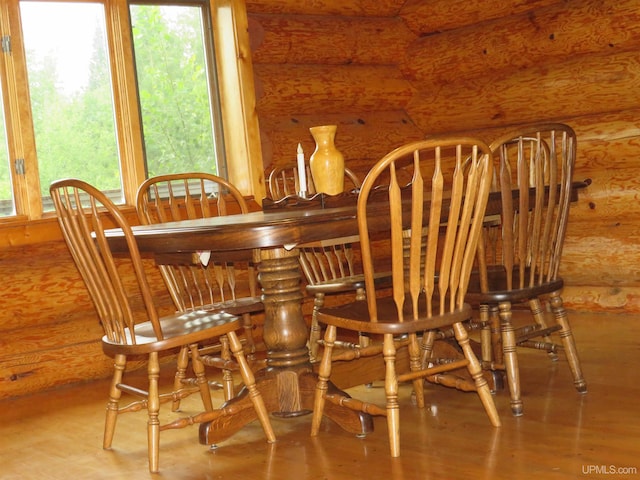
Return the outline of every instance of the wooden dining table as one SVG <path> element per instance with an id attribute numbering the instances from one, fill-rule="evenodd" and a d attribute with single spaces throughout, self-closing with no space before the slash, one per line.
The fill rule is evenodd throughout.
<path id="1" fill-rule="evenodd" d="M 271 414 L 285 417 L 300 416 L 313 410 L 313 396 L 317 378 L 310 363 L 307 345 L 308 329 L 303 317 L 302 306 L 303 294 L 297 247 L 302 244 L 338 237 L 358 235 L 356 208 L 357 193 L 353 192 L 333 197 L 319 194 L 309 199 L 291 198 L 275 203 L 267 200 L 263 210 L 242 214 L 148 225 L 134 226 L 133 231 L 141 254 L 154 256 L 159 264 L 176 254 L 209 251 L 221 254 L 260 249 L 260 261 L 258 269 L 265 312 L 263 335 L 267 358 L 266 368 L 256 373 L 257 386 Z M 246 392 L 225 403 L 222 415 L 200 416 L 200 443 L 214 444 L 227 438 L 257 417 Z M 373 423 L 370 415 L 327 402 L 324 414 L 347 431 L 360 436 L 373 432 Z M 107 232 L 109 244 L 115 253 L 127 249 L 121 230 L 114 229 Z M 486 212 L 487 217 L 499 215 L 501 207 L 499 193 L 491 193 Z M 388 216 L 381 215 L 375 228 L 382 231 L 388 228 Z"/>
<path id="2" fill-rule="evenodd" d="M 218 257 L 226 252 L 233 256 L 234 252 L 260 249 L 258 269 L 265 312 L 263 331 L 263 342 L 266 348 L 266 368 L 256 373 L 257 386 L 270 413 L 284 417 L 298 416 L 312 412 L 316 378 L 311 365 L 307 348 L 308 332 L 302 311 L 303 294 L 297 244 L 325 239 L 329 236 L 347 236 L 357 234 L 355 196 L 346 206 L 331 208 L 286 208 L 209 218 L 148 225 L 133 226 L 133 231 L 141 254 L 154 257 L 157 263 L 166 263 L 177 255 L 205 251 L 214 252 Z M 217 415 L 210 421 L 201 416 L 200 443 L 215 444 L 227 438 L 257 417 L 246 392 L 242 391 L 240 395 L 225 404 L 222 415 Z M 328 406 L 325 414 L 348 432 L 363 435 L 373 431 L 373 422 L 369 415 L 337 406 Z M 121 229 L 107 231 L 108 240 L 114 253 L 127 249 Z"/>

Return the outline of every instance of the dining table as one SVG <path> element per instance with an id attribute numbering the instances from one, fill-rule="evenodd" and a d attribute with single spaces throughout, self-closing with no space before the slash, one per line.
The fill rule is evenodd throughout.
<path id="1" fill-rule="evenodd" d="M 302 313 L 303 293 L 297 246 L 330 238 L 354 236 L 358 234 L 356 209 L 357 191 L 332 196 L 317 194 L 309 198 L 291 196 L 276 202 L 266 199 L 262 210 L 248 213 L 131 227 L 141 254 L 154 257 L 157 263 L 168 262 L 173 255 L 200 252 L 214 252 L 218 255 L 242 251 L 259 250 L 258 278 L 260 283 L 265 311 L 263 331 L 263 342 L 266 348 L 266 368 L 256 372 L 256 384 L 271 414 L 283 417 L 295 417 L 312 412 L 314 391 L 317 379 L 310 362 L 307 344 L 309 332 Z M 225 403 L 221 413 L 206 412 L 197 416 L 196 420 L 200 425 L 200 444 L 215 444 L 231 436 L 245 425 L 257 418 L 247 393 L 244 389 L 238 396 Z M 358 435 L 366 435 L 374 430 L 371 415 L 327 402 L 324 413 L 346 431 Z M 127 247 L 121 229 L 112 229 L 106 233 L 113 252 L 124 251 Z M 499 193 L 490 193 L 486 211 L 487 219 L 500 216 L 501 204 Z M 383 231 L 389 228 L 388 215 L 380 215 L 374 228 Z"/>
<path id="2" fill-rule="evenodd" d="M 232 256 L 241 251 L 259 251 L 258 275 L 264 307 L 263 343 L 266 348 L 266 368 L 256 372 L 256 384 L 270 413 L 282 417 L 294 417 L 310 413 L 313 408 L 313 396 L 317 378 L 310 363 L 307 345 L 308 329 L 303 317 L 302 307 L 303 295 L 297 245 L 324 239 L 330 236 L 349 236 L 357 234 L 356 195 L 348 196 L 340 202 L 342 206 L 324 208 L 324 194 L 319 194 L 313 199 L 305 199 L 304 208 L 277 208 L 247 213 L 132 227 L 141 255 L 154 257 L 159 264 L 169 262 L 178 255 L 212 251 L 219 257 L 227 252 Z M 238 396 L 226 402 L 221 413 L 202 414 L 197 417 L 200 427 L 200 443 L 209 445 L 215 444 L 229 437 L 245 425 L 257 418 L 247 393 L 243 388 Z M 348 432 L 363 436 L 373 431 L 373 423 L 370 415 L 333 405 L 326 408 L 325 414 Z M 112 229 L 106 233 L 113 253 L 124 252 L 127 247 L 121 229 Z"/>

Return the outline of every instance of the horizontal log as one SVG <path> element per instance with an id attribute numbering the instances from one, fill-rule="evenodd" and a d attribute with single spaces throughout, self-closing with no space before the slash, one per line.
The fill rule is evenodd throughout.
<path id="1" fill-rule="evenodd" d="M 640 11 L 636 0 L 619 1 L 615 0 L 573 0 L 515 16 L 506 17 L 490 23 L 479 23 L 470 28 L 422 37 L 409 47 L 402 70 L 409 78 L 423 84 L 437 85 L 449 82 L 453 79 L 472 78 L 491 71 L 510 70 L 516 71 L 534 66 L 562 63 L 569 57 L 601 52 L 610 53 L 637 50 L 640 45 Z"/>
<path id="2" fill-rule="evenodd" d="M 0 398 L 7 398 L 41 391 L 64 385 L 86 381 L 110 376 L 113 370 L 113 359 L 105 356 L 101 349 L 99 341 L 95 343 L 66 346 L 62 348 L 55 348 L 44 352 L 27 355 L 17 355 L 8 361 L 0 362 Z"/>
<path id="3" fill-rule="evenodd" d="M 557 121 L 570 125 L 576 133 L 577 139 L 577 160 L 583 155 L 583 163 L 588 163 L 587 152 L 595 146 L 605 146 L 610 142 L 625 140 L 629 142 L 633 142 L 640 138 L 640 108 L 637 107 L 618 111 L 588 114 L 577 116 L 560 117 Z M 472 136 L 477 136 L 484 139 L 489 143 L 494 139 L 515 128 L 523 122 L 516 122 L 512 125 L 507 124 L 494 127 L 484 127 L 467 131 L 465 133 Z M 539 121 L 545 121 L 542 115 Z M 575 163 L 580 164 L 580 160 Z"/>
<path id="4" fill-rule="evenodd" d="M 412 98 L 406 108 L 408 114 L 421 130 L 435 132 L 457 132 L 485 128 L 495 128 L 501 126 L 600 113 L 635 109 L 640 102 L 640 52 L 627 52 L 611 55 L 597 55 L 574 58 L 552 68 L 542 65 L 507 75 L 500 73 L 495 76 L 489 74 L 471 81 L 453 81 L 436 89 L 421 90 Z"/>
<path id="5" fill-rule="evenodd" d="M 501 0 L 408 0 L 402 9 L 400 15 L 411 29 L 417 34 L 422 36 L 435 33 L 459 28 L 474 24 L 531 11 L 557 3 L 565 3 L 558 0 L 514 0 L 506 2 Z"/>
<path id="6" fill-rule="evenodd" d="M 369 113 L 329 115 L 324 116 L 308 115 L 261 117 L 260 126 L 263 133 L 263 143 L 268 142 L 269 155 L 263 157 L 267 172 L 275 165 L 285 165 L 295 162 L 296 147 L 299 142 L 304 150 L 307 161 L 316 146 L 308 129 L 313 126 L 323 124 L 334 124 L 338 126 L 335 140 L 336 146 L 345 157 L 346 164 L 355 171 L 366 173 L 375 161 L 394 148 L 407 141 L 421 138 L 421 133 L 402 110 Z"/>
<path id="7" fill-rule="evenodd" d="M 246 6 L 248 14 L 255 13 L 280 14 L 291 14 L 352 16 L 367 17 L 385 17 L 396 16 L 405 1 L 401 0 L 352 1 L 336 0 L 315 0 L 312 2 L 296 0 L 246 0 Z"/>
<path id="8" fill-rule="evenodd" d="M 369 18 L 274 15 L 250 15 L 249 20 L 249 31 L 252 48 L 252 56 L 254 64 L 268 63 L 275 64 L 373 64 L 383 65 L 396 64 L 405 53 L 408 47 L 416 38 L 399 18 Z"/>
<path id="9" fill-rule="evenodd" d="M 412 88 L 397 68 L 390 66 L 324 66 L 290 65 L 285 68 L 279 64 L 255 65 L 256 87 L 258 92 L 257 111 L 261 118 L 265 116 L 326 114 L 344 112 L 400 110 L 405 107 L 413 94 Z"/>
<path id="10" fill-rule="evenodd" d="M 113 359 L 104 354 L 99 341 L 96 342 L 55 348 L 36 354 L 16 356 L 6 361 L 0 362 L 0 399 L 10 398 L 47 390 L 61 386 L 85 382 L 103 378 L 109 378 L 113 373 Z M 132 358 L 127 363 L 125 374 L 139 369 L 146 364 L 142 358 Z M 166 365 L 175 362 L 175 356 L 172 352 L 161 356 L 161 365 Z M 104 394 L 106 403 L 108 392 L 105 386 Z M 173 367 L 169 366 L 166 373 L 171 374 Z"/>
<path id="11" fill-rule="evenodd" d="M 605 236 L 607 232 L 602 232 L 602 236 L 597 233 L 593 236 L 569 237 L 565 240 L 565 245 L 560 272 L 568 285 L 579 286 L 640 287 L 640 273 L 637 266 L 640 261 L 640 250 L 638 246 L 638 240 L 640 236 L 636 234 L 635 243 L 619 239 L 614 233 L 622 233 L 622 228 L 611 228 L 609 237 Z"/>
<path id="12" fill-rule="evenodd" d="M 99 321 L 92 310 L 78 313 L 75 318 L 61 320 L 57 322 L 39 327 L 35 325 L 23 322 L 23 327 L 4 330 L 0 336 L 0 364 L 13 357 L 37 355 L 50 349 L 96 342 L 100 340 L 104 333 Z"/>
<path id="13" fill-rule="evenodd" d="M 619 313 L 640 313 L 640 290 L 636 287 L 580 286 L 576 286 L 566 285 L 562 294 L 565 306 L 569 309 L 578 311 L 601 312 L 609 315 Z M 603 325 L 606 325 L 606 317 L 603 317 Z"/>
<path id="14" fill-rule="evenodd" d="M 92 302 L 67 248 L 65 242 L 59 241 L 16 247 L 0 251 L 0 276 L 3 280 L 3 302 L 4 308 L 0 313 L 0 332 L 22 328 L 26 325 L 34 329 L 66 321 L 79 315 L 84 316 L 86 322 L 98 322 Z M 153 260 L 147 259 L 145 263 L 151 288 L 160 308 L 166 312 L 169 307 L 173 309 L 167 291 Z M 141 300 L 136 301 L 134 296 L 133 304 L 137 311 L 143 312 L 143 307 Z"/>
<path id="15" fill-rule="evenodd" d="M 62 235 L 58 225 L 58 220 L 54 217 L 46 217 L 46 218 L 24 221 L 10 221 L 4 222 L 0 218 L 0 254 L 4 251 L 13 251 L 13 248 L 25 245 L 30 245 L 62 240 Z M 133 207 L 124 207 L 122 210 L 130 224 L 138 224 L 138 219 L 137 214 Z"/>

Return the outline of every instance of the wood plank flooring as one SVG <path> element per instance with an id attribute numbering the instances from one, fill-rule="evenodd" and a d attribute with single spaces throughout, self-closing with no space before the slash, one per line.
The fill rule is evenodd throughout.
<path id="1" fill-rule="evenodd" d="M 636 407 L 640 396 L 640 316 L 570 313 L 589 390 L 585 396 L 575 392 L 566 362 L 551 363 L 541 352 L 520 352 L 525 415 L 515 419 L 510 413 L 507 391 L 498 392 L 495 397 L 503 425 L 499 430 L 491 427 L 475 393 L 464 393 L 438 386 L 427 386 L 427 408 L 421 411 L 411 404 L 409 386 L 401 387 L 401 458 L 389 458 L 385 419 L 375 418 L 375 432 L 364 439 L 354 438 L 326 419 L 319 437 L 309 437 L 310 416 L 293 419 L 272 418 L 278 443 L 267 445 L 261 428 L 254 422 L 213 451 L 197 442 L 197 426 L 161 433 L 160 475 L 150 475 L 147 468 L 145 411 L 120 417 L 111 451 L 101 449 L 107 382 L 103 381 L 0 402 L 0 479 L 135 479 L 153 477 L 173 479 L 260 479 L 333 480 L 361 478 L 399 480 L 406 479 L 512 479 L 639 478 L 640 474 L 640 410 Z M 384 396 L 380 383 L 371 388 L 357 387 L 349 391 L 355 396 L 381 402 Z M 192 397 L 184 403 L 184 411 L 197 409 L 197 397 Z"/>

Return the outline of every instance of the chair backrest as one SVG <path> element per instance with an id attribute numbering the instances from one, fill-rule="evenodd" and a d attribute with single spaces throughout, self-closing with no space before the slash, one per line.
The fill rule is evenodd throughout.
<path id="1" fill-rule="evenodd" d="M 227 180 L 213 174 L 202 172 L 193 172 L 157 176 L 147 179 L 138 189 L 136 202 L 139 219 L 144 224 L 150 224 L 191 219 L 214 217 L 237 213 L 248 213 L 248 206 L 241 192 Z M 243 296 L 255 297 L 258 291 L 253 252 L 243 252 L 213 255 L 209 251 L 199 254 L 188 254 L 180 258 L 171 258 L 171 264 L 160 265 L 160 270 L 176 307 L 180 311 L 188 311 L 237 299 L 239 290 L 244 288 Z"/>
<path id="2" fill-rule="evenodd" d="M 359 273 L 353 245 L 358 242 L 358 237 L 354 236 L 349 238 L 338 238 L 303 245 L 300 249 L 300 263 L 306 279 L 309 285 L 315 285 L 344 278 Z M 288 195 L 297 194 L 299 189 L 298 169 L 296 165 L 277 167 L 270 173 L 268 181 L 269 195 L 272 200 L 278 200 Z M 345 168 L 345 191 L 350 191 L 358 189 L 362 183 L 350 169 Z M 317 193 L 307 164 L 308 195 Z"/>
<path id="3" fill-rule="evenodd" d="M 161 223 L 180 220 L 221 216 L 234 213 L 248 213 L 247 203 L 242 194 L 236 187 L 225 179 L 210 173 L 202 172 L 192 172 L 156 176 L 148 179 L 139 186 L 136 200 L 140 221 L 146 224 Z"/>
<path id="4" fill-rule="evenodd" d="M 369 315 L 372 321 L 378 321 L 378 311 L 374 280 L 376 272 L 391 270 L 396 319 L 386 319 L 401 321 L 417 318 L 419 310 L 422 315 L 433 316 L 462 309 L 490 190 L 492 167 L 489 155 L 489 148 L 483 141 L 470 138 L 431 138 L 401 146 L 385 156 L 370 170 L 360 189 L 357 211 Z M 412 178 L 408 183 L 399 181 L 400 178 Z M 379 179 L 385 179 L 386 186 Z"/>
<path id="5" fill-rule="evenodd" d="M 357 236 L 347 238 L 343 237 L 316 242 L 302 245 L 300 249 L 300 264 L 306 279 L 309 285 L 316 285 L 323 282 L 331 282 L 361 273 L 359 266 L 359 262 L 353 247 L 359 240 Z"/>
<path id="6" fill-rule="evenodd" d="M 298 169 L 297 165 L 288 165 L 284 166 L 276 166 L 270 173 L 268 179 L 268 191 L 269 197 L 273 200 L 278 200 L 289 195 L 296 195 L 300 191 L 299 182 Z M 361 183 L 356 174 L 348 168 L 345 168 L 345 178 L 344 191 L 350 191 L 359 188 Z M 306 166 L 307 194 L 310 195 L 317 193 L 315 187 L 308 163 Z"/>
<path id="7" fill-rule="evenodd" d="M 491 144 L 496 166 L 494 188 L 501 192 L 502 212 L 497 234 L 488 228 L 480 245 L 480 256 L 486 263 L 503 266 L 507 276 L 507 289 L 530 287 L 557 280 L 571 201 L 571 190 L 576 150 L 576 139 L 574 131 L 565 124 L 539 124 L 521 128 L 507 133 Z M 517 191 L 519 195 L 513 195 L 513 191 Z"/>
<path id="8" fill-rule="evenodd" d="M 106 336 L 110 342 L 124 344 L 136 344 L 135 335 L 126 334 L 134 331 L 136 313 L 129 298 L 139 293 L 147 312 L 144 321 L 151 321 L 157 339 L 164 339 L 158 317 L 135 238 L 126 219 L 118 209 L 102 192 L 85 182 L 75 179 L 66 179 L 53 182 L 49 188 L 62 232 L 71 254 L 92 299 Z M 127 255 L 118 255 L 118 265 L 115 261 L 105 235 L 105 230 L 111 228 L 122 228 L 128 249 Z M 127 290 L 119 272 L 125 262 L 129 262 L 134 273 L 135 285 L 127 284 Z"/>

